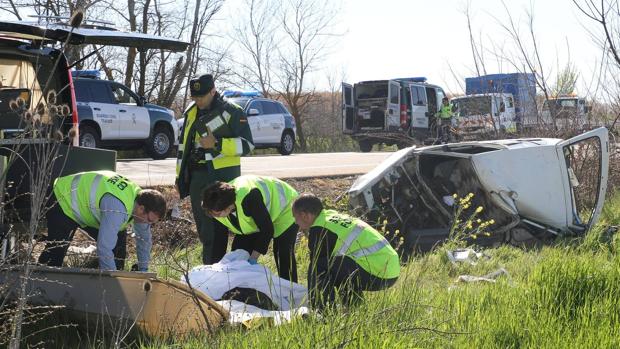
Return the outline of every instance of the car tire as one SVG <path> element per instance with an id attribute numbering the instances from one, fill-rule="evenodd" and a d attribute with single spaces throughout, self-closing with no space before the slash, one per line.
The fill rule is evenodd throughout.
<path id="1" fill-rule="evenodd" d="M 358 142 L 360 150 L 363 152 L 369 152 L 372 150 L 373 144 L 371 141 L 367 140 L 361 140 Z"/>
<path id="2" fill-rule="evenodd" d="M 293 132 L 292 133 L 289 129 L 282 134 L 280 145 L 278 149 L 281 155 L 290 155 L 294 150 L 295 144 L 295 140 Z"/>
<path id="3" fill-rule="evenodd" d="M 147 142 L 146 147 L 147 152 L 153 159 L 158 160 L 167 158 L 171 152 L 174 143 L 172 133 L 164 126 L 157 126 L 152 133 L 150 137 Z"/>
<path id="4" fill-rule="evenodd" d="M 79 128 L 79 144 L 81 147 L 94 148 L 98 148 L 100 143 L 100 138 L 99 134 L 94 127 L 87 125 L 81 125 Z"/>

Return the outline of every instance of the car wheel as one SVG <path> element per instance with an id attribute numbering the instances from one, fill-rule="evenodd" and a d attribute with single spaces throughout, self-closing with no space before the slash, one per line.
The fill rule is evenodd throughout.
<path id="1" fill-rule="evenodd" d="M 373 144 L 371 141 L 367 140 L 361 140 L 357 143 L 359 143 L 360 150 L 363 152 L 369 152 L 372 150 Z"/>
<path id="2" fill-rule="evenodd" d="M 170 131 L 165 127 L 160 126 L 156 127 L 148 141 L 147 146 L 147 151 L 152 158 L 156 160 L 164 159 L 170 154 L 173 144 L 173 138 Z"/>
<path id="3" fill-rule="evenodd" d="M 290 131 L 285 131 L 282 136 L 281 139 L 280 145 L 278 149 L 281 155 L 289 155 L 293 152 L 295 144 L 294 134 Z"/>
<path id="4" fill-rule="evenodd" d="M 83 147 L 92 148 L 98 148 L 100 142 L 100 138 L 98 133 L 92 126 L 84 125 L 79 127 L 79 145 Z"/>

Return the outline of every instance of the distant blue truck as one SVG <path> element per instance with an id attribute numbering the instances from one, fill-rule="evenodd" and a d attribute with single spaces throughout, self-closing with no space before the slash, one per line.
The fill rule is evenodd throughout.
<path id="1" fill-rule="evenodd" d="M 465 78 L 466 96 L 454 98 L 452 102 L 456 107 L 459 118 L 459 128 L 464 135 L 480 133 L 493 132 L 498 133 L 516 131 L 517 128 L 524 128 L 535 125 L 537 121 L 536 92 L 535 74 L 527 73 L 513 73 L 509 74 L 493 74 L 476 77 Z"/>

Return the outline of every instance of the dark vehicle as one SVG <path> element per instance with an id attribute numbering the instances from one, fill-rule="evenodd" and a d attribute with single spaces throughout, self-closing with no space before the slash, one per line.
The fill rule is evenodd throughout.
<path id="1" fill-rule="evenodd" d="M 78 147 L 78 137 L 69 137 L 70 132 L 77 134 L 78 114 L 75 97 L 74 83 L 70 71 L 72 63 L 67 61 L 63 49 L 54 47 L 57 43 L 74 44 L 93 44 L 165 49 L 178 51 L 186 48 L 188 44 L 180 41 L 142 34 L 120 32 L 109 28 L 101 29 L 95 26 L 75 28 L 63 23 L 45 25 L 25 22 L 0 22 L 0 169 L 4 175 L 0 179 L 0 191 L 2 195 L 0 234 L 1 258 L 11 249 L 12 240 L 8 238 L 9 231 L 19 230 L 20 224 L 29 224 L 32 193 L 31 185 L 33 180 L 53 181 L 57 176 L 91 170 L 115 170 L 116 152 Z M 41 103 L 41 111 L 55 110 L 55 116 L 51 113 L 33 114 L 29 124 L 34 124 L 34 117 L 46 135 L 37 134 L 23 117 L 25 113 L 16 111 L 10 104 L 20 96 L 25 105 L 19 108 L 32 110 Z M 50 153 L 49 149 L 55 143 L 59 148 L 56 153 Z M 57 134 L 61 140 L 47 135 Z M 50 95 L 49 91 L 55 91 L 55 95 Z"/>

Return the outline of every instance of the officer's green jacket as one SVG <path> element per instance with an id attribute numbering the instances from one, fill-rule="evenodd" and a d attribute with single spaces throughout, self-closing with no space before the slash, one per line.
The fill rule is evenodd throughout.
<path id="1" fill-rule="evenodd" d="M 230 182 L 235 188 L 236 199 L 235 203 L 237 219 L 240 227 L 236 227 L 230 220 L 229 217 L 217 217 L 216 219 L 226 226 L 230 231 L 236 234 L 245 235 L 257 233 L 259 230 L 255 221 L 251 217 L 247 217 L 242 207 L 242 203 L 245 197 L 254 189 L 258 189 L 260 192 L 274 227 L 274 232 L 273 237 L 278 237 L 285 231 L 295 222 L 292 212 L 292 203 L 299 193 L 287 183 L 276 178 L 265 176 L 245 175 L 236 178 Z"/>
<path id="2" fill-rule="evenodd" d="M 398 254 L 391 246 L 387 240 L 376 230 L 360 219 L 331 210 L 323 209 L 310 228 L 310 234 L 317 231 L 317 228 L 330 232 L 336 235 L 337 239 L 331 253 L 331 257 L 344 256 L 351 258 L 363 269 L 372 275 L 384 279 L 398 278 L 400 271 L 400 264 Z M 316 251 L 310 251 L 312 257 Z"/>
<path id="3" fill-rule="evenodd" d="M 182 199 L 189 194 L 189 186 L 191 173 L 190 166 L 202 166 L 216 170 L 240 165 L 240 156 L 246 155 L 254 149 L 252 135 L 244 111 L 237 105 L 226 101 L 217 93 L 209 110 L 199 110 L 195 104 L 190 105 L 185 112 L 184 131 L 181 137 L 177 154 L 177 185 Z M 200 149 L 199 137 L 208 135 L 210 129 L 217 141 L 216 148 L 199 152 L 200 159 L 190 156 L 195 149 Z"/>
<path id="4" fill-rule="evenodd" d="M 126 209 L 127 213 L 127 218 L 119 230 L 124 230 L 132 218 L 132 214 L 136 198 L 141 189 L 140 187 L 126 178 L 112 171 L 93 171 L 91 172 L 84 172 L 57 178 L 54 183 L 53 190 L 59 204 L 65 215 L 83 227 L 99 228 L 101 220 L 101 212 L 99 206 L 102 197 L 106 194 L 111 194 L 122 202 Z"/>

